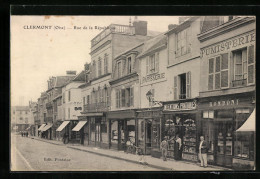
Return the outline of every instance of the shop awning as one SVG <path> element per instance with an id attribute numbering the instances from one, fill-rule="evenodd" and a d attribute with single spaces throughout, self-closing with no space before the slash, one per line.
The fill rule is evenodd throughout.
<path id="1" fill-rule="evenodd" d="M 79 121 L 79 123 L 71 130 L 74 131 L 78 131 L 88 122 L 86 121 Z"/>
<path id="2" fill-rule="evenodd" d="M 248 132 L 252 131 L 251 132 L 255 131 L 255 108 L 249 117 L 245 122 L 240 128 L 235 131 L 237 132 Z"/>
<path id="3" fill-rule="evenodd" d="M 44 131 L 45 131 L 51 128 L 53 126 L 48 124 L 41 130 Z"/>
<path id="4" fill-rule="evenodd" d="M 40 127 L 39 129 L 38 127 L 38 131 L 40 131 L 44 128 L 46 124 L 42 124 Z"/>
<path id="5" fill-rule="evenodd" d="M 63 123 L 58 127 L 56 131 L 60 132 L 61 131 L 68 125 L 70 121 L 63 121 Z"/>
<path id="6" fill-rule="evenodd" d="M 28 130 L 32 127 L 30 125 L 29 127 L 24 130 Z"/>

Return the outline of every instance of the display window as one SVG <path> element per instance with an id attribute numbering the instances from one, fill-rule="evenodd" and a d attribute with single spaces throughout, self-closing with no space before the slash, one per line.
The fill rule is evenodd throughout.
<path id="1" fill-rule="evenodd" d="M 138 145 L 140 146 L 144 145 L 145 141 L 145 120 L 140 119 L 139 121 L 138 119 Z"/>
<path id="2" fill-rule="evenodd" d="M 115 121 L 111 121 L 111 143 L 118 144 L 118 122 L 116 119 Z"/>
<path id="3" fill-rule="evenodd" d="M 132 120 L 128 120 L 127 123 L 127 127 L 128 133 L 126 145 L 136 145 L 135 142 L 135 119 L 130 119 Z"/>
<path id="4" fill-rule="evenodd" d="M 158 119 L 154 119 L 152 122 L 152 144 L 151 144 L 153 149 L 161 150 L 160 149 L 160 140 L 161 142 L 160 138 L 161 134 L 160 136 L 160 118 L 156 118 Z"/>
<path id="5" fill-rule="evenodd" d="M 104 143 L 108 143 L 107 130 L 107 125 L 106 118 L 103 117 L 101 121 L 101 134 L 102 142 Z"/>

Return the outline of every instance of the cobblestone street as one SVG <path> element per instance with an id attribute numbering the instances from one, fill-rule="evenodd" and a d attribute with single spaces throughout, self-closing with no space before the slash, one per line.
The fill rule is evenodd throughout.
<path id="1" fill-rule="evenodd" d="M 87 147 L 75 145 L 64 145 L 58 141 L 53 141 L 36 138 L 28 138 L 15 135 L 12 135 L 12 158 L 11 156 L 12 165 L 11 169 L 17 171 L 65 171 L 105 171 L 158 171 L 191 170 L 203 170 L 212 171 L 223 170 L 223 168 L 215 167 L 202 168 L 197 164 L 185 162 L 177 162 L 173 160 L 165 162 L 159 159 L 148 156 L 145 158 L 149 165 L 143 165 L 138 163 L 139 156 L 116 151 L 99 149 L 97 148 Z"/>

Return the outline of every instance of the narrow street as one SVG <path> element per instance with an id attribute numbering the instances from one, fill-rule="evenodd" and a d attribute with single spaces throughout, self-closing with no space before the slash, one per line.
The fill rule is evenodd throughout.
<path id="1" fill-rule="evenodd" d="M 12 135 L 12 144 L 17 144 L 11 146 L 12 151 L 11 160 L 12 165 L 10 170 L 21 171 L 95 171 L 99 170 L 108 171 L 143 171 L 160 170 L 149 166 L 142 165 L 120 160 L 97 155 L 85 152 L 72 149 L 65 146 L 56 145 L 47 143 L 42 141 L 34 140 L 30 138 L 23 137 L 15 135 Z"/>

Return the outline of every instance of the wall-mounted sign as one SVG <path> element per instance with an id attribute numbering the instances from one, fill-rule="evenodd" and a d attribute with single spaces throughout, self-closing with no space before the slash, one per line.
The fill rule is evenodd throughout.
<path id="1" fill-rule="evenodd" d="M 228 40 L 221 42 L 206 48 L 203 48 L 201 51 L 201 57 L 215 54 L 216 53 L 223 52 L 225 51 L 234 49 L 239 47 L 240 46 L 250 43 L 255 41 L 255 33 L 253 32 L 251 32 Z"/>
<path id="2" fill-rule="evenodd" d="M 154 74 L 151 74 L 146 76 L 142 78 L 142 83 L 144 83 L 158 80 L 164 78 L 165 78 L 165 73 L 158 73 Z"/>
<path id="3" fill-rule="evenodd" d="M 161 111 L 142 111 L 144 112 L 140 112 L 137 114 L 137 118 L 147 118 L 160 117 L 161 115 Z"/>
<path id="4" fill-rule="evenodd" d="M 239 99 L 234 99 L 232 100 L 223 100 L 219 101 L 209 102 L 209 106 L 211 107 L 220 106 L 232 106 L 240 104 L 239 103 Z"/>
<path id="5" fill-rule="evenodd" d="M 195 99 L 194 101 L 188 102 L 182 102 L 170 104 L 165 104 L 164 106 L 164 110 L 170 111 L 174 111 L 187 110 L 191 110 L 196 109 L 197 105 L 197 103 Z"/>

